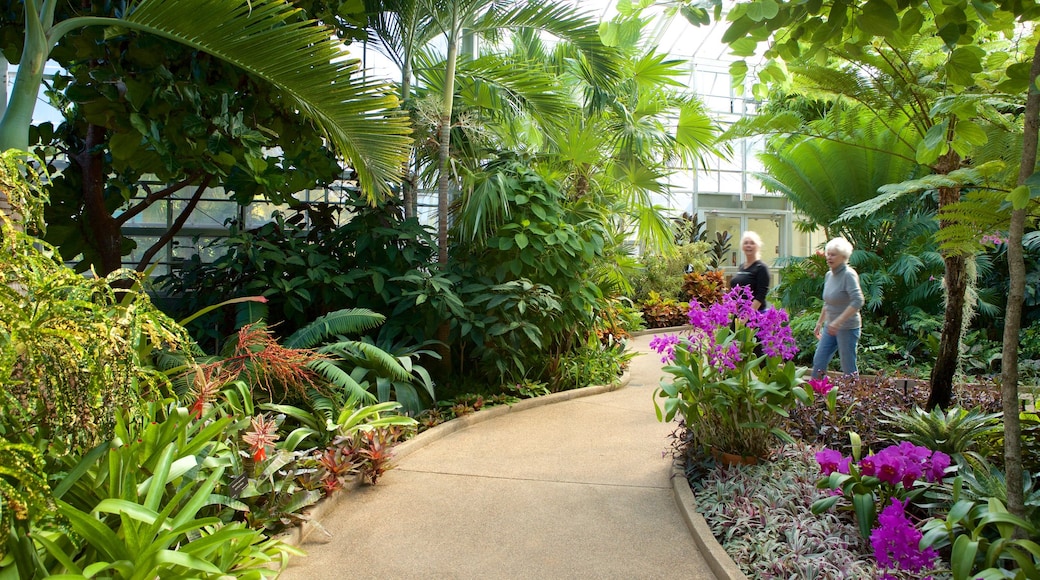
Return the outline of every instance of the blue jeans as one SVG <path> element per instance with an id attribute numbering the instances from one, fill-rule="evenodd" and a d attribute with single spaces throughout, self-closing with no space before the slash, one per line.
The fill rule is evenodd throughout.
<path id="1" fill-rule="evenodd" d="M 830 362 L 834 356 L 835 352 L 839 352 L 842 374 L 849 375 L 858 373 L 856 358 L 856 350 L 861 332 L 861 328 L 849 329 L 839 329 L 836 336 L 831 336 L 827 331 L 827 327 L 824 325 L 813 361 L 813 377 L 819 377 L 825 374 Z"/>

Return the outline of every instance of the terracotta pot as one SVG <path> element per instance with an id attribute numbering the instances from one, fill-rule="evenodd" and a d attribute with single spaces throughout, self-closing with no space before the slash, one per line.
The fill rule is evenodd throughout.
<path id="1" fill-rule="evenodd" d="M 712 448 L 711 453 L 716 462 L 721 464 L 726 467 L 730 467 L 736 465 L 754 465 L 759 462 L 759 458 L 755 456 L 747 456 L 728 453 Z"/>

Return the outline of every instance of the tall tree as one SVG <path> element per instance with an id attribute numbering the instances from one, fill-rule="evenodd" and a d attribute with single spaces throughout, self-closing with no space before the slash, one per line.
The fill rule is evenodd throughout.
<path id="1" fill-rule="evenodd" d="M 511 31 L 533 29 L 574 44 L 581 59 L 581 65 L 608 74 L 613 71 L 603 69 L 613 63 L 613 52 L 600 42 L 595 20 L 574 7 L 552 0 L 494 2 L 490 0 L 416 0 L 414 5 L 408 4 L 401 8 L 392 26 L 381 25 L 381 29 L 395 33 L 395 41 L 383 43 L 398 53 L 396 58 L 403 68 L 402 86 L 411 81 L 405 72 L 411 70 L 421 48 L 436 38 L 444 42 L 444 81 L 439 103 L 436 135 L 438 150 L 437 162 L 438 222 L 438 260 L 445 265 L 448 259 L 448 220 L 452 178 L 451 147 L 453 116 L 460 51 L 464 36 L 494 42 Z M 419 31 L 408 27 L 422 27 Z"/>
<path id="2" fill-rule="evenodd" d="M 986 134 L 980 123 L 1001 122 L 1000 112 L 983 97 L 971 93 L 993 89 L 979 84 L 986 71 L 983 63 L 1003 59 L 1002 66 L 1017 65 L 1006 45 L 993 40 L 994 30 L 1013 34 L 1007 13 L 978 15 L 979 21 L 968 19 L 962 28 L 948 23 L 960 11 L 931 13 L 925 5 L 901 10 L 901 14 L 884 2 L 868 2 L 862 5 L 834 4 L 826 7 L 768 3 L 738 4 L 728 17 L 732 23 L 723 38 L 742 56 L 753 55 L 759 41 L 769 41 L 766 56 L 774 58 L 763 70 L 770 79 L 787 78 L 787 65 L 807 64 L 791 68 L 810 83 L 811 89 L 828 91 L 862 102 L 882 120 L 895 114 L 909 119 L 919 134 L 915 159 L 938 175 L 948 175 L 969 163 L 973 149 L 986 143 Z M 929 407 L 950 405 L 965 308 L 965 294 L 968 284 L 965 253 L 954 249 L 944 251 L 946 300 L 942 338 L 932 374 Z M 938 186 L 940 209 L 960 200 L 962 186 L 951 182 Z M 1006 88 L 1025 86 L 1018 69 L 1011 68 L 1003 77 Z M 821 66 L 812 64 L 825 56 L 854 66 Z M 748 70 L 742 60 L 731 69 L 740 75 Z M 828 20 L 813 19 L 820 9 Z M 962 42 L 967 34 L 976 44 Z M 963 8 L 974 13 L 974 5 Z"/>

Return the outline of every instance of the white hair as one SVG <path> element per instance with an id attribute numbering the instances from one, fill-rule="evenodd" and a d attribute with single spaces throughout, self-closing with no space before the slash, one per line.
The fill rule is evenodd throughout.
<path id="1" fill-rule="evenodd" d="M 849 241 L 842 237 L 831 239 L 825 246 L 825 251 L 832 251 L 841 255 L 847 260 L 848 260 L 853 251 L 853 246 Z"/>

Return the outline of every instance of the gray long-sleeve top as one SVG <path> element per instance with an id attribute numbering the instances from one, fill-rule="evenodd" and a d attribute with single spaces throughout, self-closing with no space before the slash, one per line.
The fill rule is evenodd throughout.
<path id="1" fill-rule="evenodd" d="M 844 264 L 835 270 L 830 270 L 826 273 L 823 294 L 827 324 L 831 324 L 838 317 L 850 306 L 855 307 L 855 314 L 842 323 L 839 329 L 853 329 L 861 327 L 862 321 L 859 311 L 864 302 L 863 294 L 859 284 L 858 274 L 848 264 Z"/>

